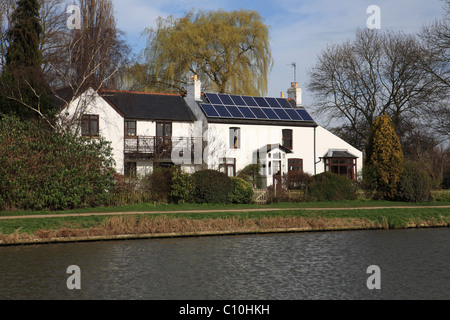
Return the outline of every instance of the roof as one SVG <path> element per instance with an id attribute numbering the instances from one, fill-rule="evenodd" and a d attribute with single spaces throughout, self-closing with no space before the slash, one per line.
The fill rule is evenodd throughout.
<path id="1" fill-rule="evenodd" d="M 120 112 L 124 118 L 140 120 L 158 120 L 181 121 L 195 121 L 196 118 L 182 96 L 177 94 L 148 93 L 125 91 L 103 90 L 99 93 L 103 98 Z"/>
<path id="2" fill-rule="evenodd" d="M 267 144 L 267 145 L 259 149 L 262 151 L 271 152 L 273 150 L 277 149 L 277 148 L 286 153 L 293 153 L 292 150 L 289 149 L 280 144 Z"/>
<path id="3" fill-rule="evenodd" d="M 358 157 L 350 153 L 346 150 L 329 150 L 324 156 L 323 158 L 358 158 Z"/>
<path id="4" fill-rule="evenodd" d="M 304 107 L 295 105 L 295 103 L 292 99 L 263 97 L 244 96 L 212 93 L 205 93 L 202 97 L 202 101 L 198 104 L 210 123 L 226 123 L 247 124 L 268 125 L 316 127 L 316 123 Z"/>

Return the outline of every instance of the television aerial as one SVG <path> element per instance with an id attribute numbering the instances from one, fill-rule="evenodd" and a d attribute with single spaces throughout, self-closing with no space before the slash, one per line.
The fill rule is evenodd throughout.
<path id="1" fill-rule="evenodd" d="M 293 67 L 294 71 L 294 82 L 297 82 L 296 76 L 296 72 L 297 66 L 296 62 L 292 62 L 291 64 L 288 64 Z"/>

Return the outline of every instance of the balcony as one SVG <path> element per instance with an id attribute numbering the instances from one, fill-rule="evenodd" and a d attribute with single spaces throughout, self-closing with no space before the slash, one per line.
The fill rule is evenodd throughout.
<path id="1" fill-rule="evenodd" d="M 202 143 L 202 138 L 184 137 L 168 137 L 146 136 L 125 136 L 124 152 L 126 157 L 134 159 L 143 159 L 165 161 L 171 159 L 172 151 L 173 147 L 177 147 L 182 153 L 186 150 L 190 150 L 192 160 L 194 155 L 194 147 L 195 143 Z"/>

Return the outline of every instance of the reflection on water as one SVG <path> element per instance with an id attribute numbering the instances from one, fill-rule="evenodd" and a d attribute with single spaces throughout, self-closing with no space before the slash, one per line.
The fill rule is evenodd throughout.
<path id="1" fill-rule="evenodd" d="M 449 251 L 450 229 L 436 229 L 335 232 L 171 239 L 124 241 L 9 247 L 0 247 L 0 299 L 195 299 L 250 299 L 287 300 L 322 299 L 450 299 Z M 66 268 L 71 265 L 78 265 L 81 269 L 81 290 L 68 290 Z M 381 270 L 381 290 L 369 290 L 365 284 L 369 275 L 366 271 L 369 265 L 378 265 Z"/>

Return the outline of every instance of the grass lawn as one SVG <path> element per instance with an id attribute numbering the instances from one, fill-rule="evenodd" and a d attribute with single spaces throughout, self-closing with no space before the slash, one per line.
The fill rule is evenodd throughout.
<path id="1" fill-rule="evenodd" d="M 1 212 L 0 216 L 34 215 L 39 214 L 53 214 L 55 218 L 0 220 L 0 234 L 8 235 L 16 232 L 20 233 L 33 234 L 39 230 L 55 230 L 63 228 L 76 229 L 101 228 L 111 216 L 67 217 L 56 217 L 61 214 L 70 213 L 157 212 L 168 212 L 144 215 L 140 215 L 138 219 L 157 219 L 162 217 L 170 219 L 185 219 L 200 220 L 221 218 L 225 219 L 232 218 L 241 220 L 249 219 L 299 217 L 310 219 L 322 218 L 327 219 L 363 219 L 387 225 L 391 228 L 401 228 L 413 223 L 421 224 L 425 222 L 442 223 L 446 224 L 450 223 L 450 208 L 435 208 L 430 206 L 441 206 L 450 205 L 450 202 L 429 202 L 420 204 L 382 201 L 362 200 L 331 202 L 320 202 L 278 203 L 263 206 L 253 205 L 203 205 L 193 204 L 171 205 L 158 205 L 148 204 L 130 205 L 122 207 L 95 208 L 71 211 L 49 212 Z M 241 212 L 185 212 L 191 210 L 233 210 L 240 208 Z M 277 208 L 282 209 L 278 211 L 248 211 L 244 209 L 259 209 Z M 322 208 L 322 210 L 308 210 L 308 208 Z M 382 207 L 378 209 L 363 209 L 370 207 Z M 416 206 L 426 206 L 429 208 L 413 208 Z M 170 214 L 169 211 L 178 211 Z M 408 208 L 399 208 L 404 206 Z"/>

